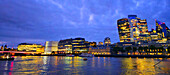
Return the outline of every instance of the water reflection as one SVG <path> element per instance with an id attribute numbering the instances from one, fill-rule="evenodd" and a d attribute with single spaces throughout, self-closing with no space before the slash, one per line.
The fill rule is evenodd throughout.
<path id="1" fill-rule="evenodd" d="M 166 75 L 170 74 L 170 66 L 169 68 L 170 63 L 170 59 L 165 59 L 141 58 L 122 58 L 104 57 L 89 57 L 87 61 L 84 61 L 82 57 L 72 57 L 54 56 L 23 56 L 21 57 L 14 57 L 17 58 L 13 61 L 0 61 L 0 73 L 6 75 L 12 75 L 32 74 L 36 75 L 41 74 L 65 74 L 86 75 L 90 74 L 89 75 L 93 74 L 95 75 L 100 74 L 98 75 L 105 74 L 113 74 L 118 75 L 123 74 L 128 75 L 139 74 L 143 75 L 168 74 Z M 152 66 L 157 63 L 162 60 L 163 60 L 161 63 L 155 66 Z"/>

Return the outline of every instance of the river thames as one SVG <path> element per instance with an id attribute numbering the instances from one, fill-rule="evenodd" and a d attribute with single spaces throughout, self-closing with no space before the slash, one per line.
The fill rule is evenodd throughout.
<path id="1" fill-rule="evenodd" d="M 162 75 L 162 74 L 166 75 L 170 75 L 170 59 L 165 59 L 147 58 L 123 58 L 105 57 L 90 57 L 86 58 L 89 60 L 85 61 L 84 62 L 83 57 L 74 57 L 56 56 L 16 56 L 14 61 L 0 61 L 0 74 L 3 75 L 20 75 L 24 74 L 45 75 L 57 75 L 55 74 L 64 75 L 106 75 L 104 74 L 111 75 L 140 75 Z M 155 66 L 152 66 L 157 63 L 162 60 L 164 60 L 157 65 Z"/>

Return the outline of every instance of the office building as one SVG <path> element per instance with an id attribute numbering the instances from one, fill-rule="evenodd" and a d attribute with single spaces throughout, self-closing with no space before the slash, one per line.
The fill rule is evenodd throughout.
<path id="1" fill-rule="evenodd" d="M 145 43 L 149 42 L 151 40 L 150 37 L 150 36 L 148 32 L 147 22 L 146 19 L 144 19 L 142 20 L 135 15 L 128 15 L 128 19 L 126 18 L 120 19 L 117 21 L 119 36 L 120 42 L 134 42 L 138 44 Z"/>
<path id="2" fill-rule="evenodd" d="M 93 46 L 89 47 L 89 53 L 96 55 L 110 55 L 111 54 L 110 51 L 111 48 L 109 46 L 103 45 L 98 45 L 95 47 L 91 47 Z"/>
<path id="3" fill-rule="evenodd" d="M 46 41 L 45 44 L 45 54 L 51 54 L 52 51 L 58 51 L 58 41 Z"/>
<path id="4" fill-rule="evenodd" d="M 74 53 L 81 53 L 88 52 L 88 49 L 90 45 L 89 42 L 85 41 L 85 39 L 83 38 L 74 38 L 76 39 L 72 39 L 72 49 Z"/>
<path id="5" fill-rule="evenodd" d="M 96 47 L 94 46 L 96 46 L 96 42 L 89 42 L 90 46 Z"/>
<path id="6" fill-rule="evenodd" d="M 44 50 L 44 47 L 40 44 L 34 44 L 26 43 L 22 43 L 18 45 L 18 51 L 22 51 L 35 52 L 42 52 L 43 54 Z"/>
<path id="7" fill-rule="evenodd" d="M 61 51 L 65 51 L 65 53 L 72 53 L 72 38 L 70 39 L 60 40 L 58 44 L 58 49 Z"/>
<path id="8" fill-rule="evenodd" d="M 127 18 L 125 18 L 117 20 L 118 29 L 120 42 L 130 42 L 131 41 L 130 36 L 130 26 Z"/>
<path id="9" fill-rule="evenodd" d="M 104 44 L 106 45 L 110 45 L 111 43 L 109 36 L 108 38 L 107 36 L 104 40 Z"/>
<path id="10" fill-rule="evenodd" d="M 103 42 L 98 42 L 98 45 L 104 45 Z"/>
<path id="11" fill-rule="evenodd" d="M 73 38 L 75 39 L 72 38 L 70 39 L 60 40 L 59 43 L 59 49 L 61 50 L 65 50 L 67 54 L 68 53 L 77 53 L 75 54 L 81 53 L 88 52 L 88 47 L 89 49 L 90 44 L 87 40 L 86 42 L 84 38 Z M 92 46 L 92 43 L 91 44 Z"/>

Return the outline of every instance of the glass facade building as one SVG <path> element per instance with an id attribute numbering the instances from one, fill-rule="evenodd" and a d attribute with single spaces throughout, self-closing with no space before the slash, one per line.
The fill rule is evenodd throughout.
<path id="1" fill-rule="evenodd" d="M 147 23 L 146 19 L 142 20 L 135 15 L 128 15 L 128 18 L 119 19 L 117 22 L 119 35 L 120 41 L 121 42 L 134 42 L 139 44 L 142 43 L 150 41 L 150 39 L 148 31 Z"/>
<path id="2" fill-rule="evenodd" d="M 90 45 L 90 44 L 87 40 L 86 42 L 84 38 L 77 38 L 71 39 L 73 38 L 69 39 L 61 40 L 59 42 L 59 49 L 65 49 L 66 51 L 66 53 L 82 53 L 87 52 Z"/>
<path id="3" fill-rule="evenodd" d="M 158 34 L 158 38 L 161 39 L 165 37 L 167 37 L 167 30 L 169 30 L 169 29 L 164 22 L 158 21 L 159 20 L 155 20 L 156 22 L 156 31 Z"/>
<path id="4" fill-rule="evenodd" d="M 117 23 L 119 35 L 120 42 L 130 42 L 131 41 L 130 36 L 130 26 L 127 18 L 125 18 L 117 20 Z"/>

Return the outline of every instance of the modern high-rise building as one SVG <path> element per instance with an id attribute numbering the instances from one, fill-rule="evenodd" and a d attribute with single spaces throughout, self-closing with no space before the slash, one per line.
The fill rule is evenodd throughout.
<path id="1" fill-rule="evenodd" d="M 117 23 L 119 35 L 120 42 L 130 42 L 131 41 L 130 34 L 130 26 L 127 18 L 125 18 L 117 20 Z"/>
<path id="2" fill-rule="evenodd" d="M 169 30 L 169 29 L 164 22 L 158 21 L 159 20 L 155 20 L 156 22 L 156 31 L 158 34 L 158 38 L 161 39 L 165 37 L 167 37 L 167 30 Z"/>
<path id="3" fill-rule="evenodd" d="M 137 26 L 138 26 L 140 34 L 139 35 L 139 43 L 146 43 L 150 41 L 151 41 L 151 40 L 148 30 L 147 23 L 146 19 L 142 20 L 138 20 Z"/>
<path id="4" fill-rule="evenodd" d="M 118 29 L 119 34 L 120 42 L 134 42 L 139 44 L 142 43 L 147 42 L 151 39 L 150 38 L 148 31 L 147 23 L 146 19 L 142 20 L 135 15 L 128 15 L 128 19 L 126 18 L 120 19 L 117 21 Z"/>
<path id="5" fill-rule="evenodd" d="M 138 43 L 139 37 L 139 33 L 140 35 L 139 29 L 137 25 L 137 24 L 140 19 L 141 18 L 137 18 L 137 15 L 128 15 L 128 19 L 130 26 L 130 34 L 131 42 L 132 42 Z"/>

